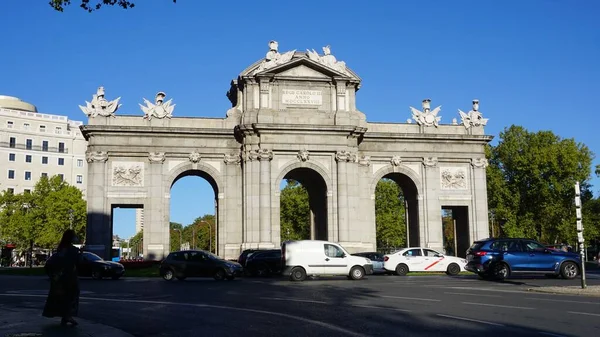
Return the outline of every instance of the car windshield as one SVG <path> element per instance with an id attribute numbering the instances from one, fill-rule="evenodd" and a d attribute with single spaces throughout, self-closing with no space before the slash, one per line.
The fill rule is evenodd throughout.
<path id="1" fill-rule="evenodd" d="M 103 259 L 97 255 L 89 252 L 86 252 L 82 254 L 86 260 L 93 261 L 102 261 Z"/>

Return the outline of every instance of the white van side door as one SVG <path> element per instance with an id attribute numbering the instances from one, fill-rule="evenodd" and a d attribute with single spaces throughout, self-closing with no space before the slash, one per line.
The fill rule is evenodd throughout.
<path id="1" fill-rule="evenodd" d="M 348 268 L 348 258 L 344 252 L 339 246 L 333 244 L 327 243 L 323 243 L 324 274 L 329 275 L 346 275 L 349 273 Z"/>

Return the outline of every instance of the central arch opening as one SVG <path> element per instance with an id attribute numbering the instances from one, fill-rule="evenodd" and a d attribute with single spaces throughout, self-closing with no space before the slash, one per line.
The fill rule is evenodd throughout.
<path id="1" fill-rule="evenodd" d="M 201 170 L 187 170 L 176 176 L 171 185 L 170 196 L 170 219 L 169 223 L 170 229 L 170 251 L 196 249 L 208 251 L 218 254 L 217 240 L 218 188 L 216 181 L 207 173 Z"/>
<path id="2" fill-rule="evenodd" d="M 326 182 L 320 174 L 312 169 L 303 167 L 292 169 L 283 177 L 280 201 L 280 225 L 281 241 L 310 239 L 321 240 L 328 240 L 327 205 L 327 189 Z"/>

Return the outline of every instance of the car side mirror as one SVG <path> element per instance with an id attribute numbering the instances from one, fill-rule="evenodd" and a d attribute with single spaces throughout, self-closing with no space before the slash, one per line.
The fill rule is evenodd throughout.
<path id="1" fill-rule="evenodd" d="M 442 254 L 435 254 L 434 257 L 441 257 L 444 255 Z"/>

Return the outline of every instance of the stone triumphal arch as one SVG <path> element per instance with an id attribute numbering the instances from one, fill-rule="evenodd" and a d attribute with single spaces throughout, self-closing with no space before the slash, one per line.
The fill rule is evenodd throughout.
<path id="1" fill-rule="evenodd" d="M 382 177 L 392 179 L 402 186 L 406 200 L 409 244 L 442 249 L 442 208 L 453 208 L 458 231 L 458 253 L 464 252 L 471 241 L 488 236 L 487 201 L 484 146 L 493 137 L 485 135 L 483 127 L 488 121 L 481 116 L 476 99 L 468 114 L 459 110 L 451 124 L 441 124 L 440 108 L 431 109 L 429 100 L 423 100 L 421 109 L 410 108 L 413 117 L 405 123 L 370 123 L 355 104 L 362 79 L 324 47 L 322 56 L 313 50 L 279 53 L 277 42 L 271 41 L 267 55 L 247 68 L 232 82 L 227 95 L 232 104 L 224 118 L 173 117 L 175 105 L 160 91 L 152 103 L 144 98 L 143 115 L 115 115 L 120 102 L 106 100 L 103 87 L 81 108 L 89 117 L 88 124 L 81 127 L 88 142 L 88 201 L 87 248 L 106 258 L 109 254 L 112 232 L 112 211 L 114 207 L 139 207 L 144 209 L 144 257 L 158 260 L 169 252 L 170 187 L 178 178 L 188 175 L 199 175 L 208 180 L 215 192 L 217 231 L 217 253 L 226 258 L 236 258 L 243 248 L 280 247 L 280 181 L 286 178 L 299 180 L 309 191 L 312 219 L 312 238 L 339 242 L 351 251 L 375 250 L 375 186 Z"/>

